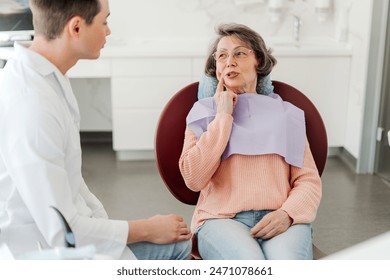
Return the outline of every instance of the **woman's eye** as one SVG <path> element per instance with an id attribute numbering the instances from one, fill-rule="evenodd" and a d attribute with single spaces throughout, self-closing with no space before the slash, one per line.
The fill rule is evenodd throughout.
<path id="1" fill-rule="evenodd" d="M 223 53 L 219 54 L 218 58 L 221 59 L 228 57 L 227 56 L 227 54 L 226 53 Z"/>

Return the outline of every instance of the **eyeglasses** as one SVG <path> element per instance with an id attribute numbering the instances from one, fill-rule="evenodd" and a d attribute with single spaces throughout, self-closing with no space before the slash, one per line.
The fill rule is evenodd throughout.
<path id="1" fill-rule="evenodd" d="M 243 47 L 239 47 L 235 49 L 232 54 L 234 59 L 237 61 L 241 61 L 247 59 L 249 56 L 253 51 L 253 50 Z M 219 50 L 212 54 L 214 59 L 218 62 L 224 63 L 228 60 L 229 56 L 230 56 L 228 52 L 224 50 Z"/>

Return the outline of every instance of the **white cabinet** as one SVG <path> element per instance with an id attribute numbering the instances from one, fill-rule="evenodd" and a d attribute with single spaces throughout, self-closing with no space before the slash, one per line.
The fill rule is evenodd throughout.
<path id="1" fill-rule="evenodd" d="M 288 83 L 303 92 L 315 105 L 319 111 L 324 121 L 327 130 L 329 147 L 343 147 L 345 143 L 345 134 L 347 122 L 347 115 L 349 88 L 351 56 L 312 56 L 286 57 L 282 56 L 277 58 L 278 62 L 272 73 L 272 79 Z"/>
<path id="2" fill-rule="evenodd" d="M 150 151 L 154 149 L 154 134 L 159 116 L 164 106 L 175 93 L 192 81 L 192 60 L 190 57 L 178 58 L 163 58 L 155 57 L 153 58 L 138 58 L 116 59 L 112 59 L 112 70 L 111 87 L 113 119 L 113 142 L 114 150 L 122 152 L 122 158 L 124 157 L 123 152 L 127 152 L 129 158 L 135 158 L 130 153 L 135 151 L 138 156 L 140 151 Z"/>
<path id="3" fill-rule="evenodd" d="M 206 57 L 196 57 L 198 58 L 193 58 L 192 63 L 193 82 L 194 81 L 199 81 L 199 79 L 201 75 L 205 69 Z"/>
<path id="4" fill-rule="evenodd" d="M 107 58 L 101 58 L 97 60 L 79 60 L 75 66 L 70 69 L 67 73 L 69 77 L 78 78 L 110 78 L 111 76 L 111 60 Z"/>

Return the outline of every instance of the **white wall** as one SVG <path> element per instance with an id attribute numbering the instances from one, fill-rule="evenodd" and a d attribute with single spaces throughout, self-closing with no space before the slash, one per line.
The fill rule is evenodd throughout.
<path id="1" fill-rule="evenodd" d="M 315 12 L 314 0 L 299 0 L 291 1 L 285 0 L 286 8 L 280 23 L 271 23 L 266 2 L 263 0 L 253 0 L 259 3 L 252 4 L 236 4 L 246 2 L 244 0 L 154 0 L 110 0 L 111 14 L 109 21 L 113 37 L 142 38 L 146 37 L 161 38 L 200 38 L 210 40 L 214 35 L 214 28 L 218 23 L 227 22 L 238 22 L 248 25 L 257 31 L 265 38 L 277 36 L 286 36 L 292 38 L 293 30 L 293 21 L 292 14 L 300 15 L 303 20 L 302 36 L 334 36 L 334 23 L 333 18 L 326 22 L 318 23 Z M 254 2 L 251 0 L 245 0 L 249 3 Z"/>

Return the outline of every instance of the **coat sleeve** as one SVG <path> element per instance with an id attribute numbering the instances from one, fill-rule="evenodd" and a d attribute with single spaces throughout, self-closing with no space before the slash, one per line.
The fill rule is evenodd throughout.
<path id="1" fill-rule="evenodd" d="M 25 98 L 9 107 L 3 119 L 9 120 L 2 124 L 1 141 L 2 155 L 11 179 L 16 187 L 16 191 L 20 194 L 24 218 L 19 222 L 30 223 L 35 223 L 49 247 L 64 246 L 64 237 L 62 227 L 56 214 L 49 206 L 54 206 L 60 210 L 67 220 L 75 235 L 76 246 L 95 245 L 97 253 L 107 255 L 115 259 L 120 258 L 125 250 L 128 232 L 128 225 L 127 221 L 111 220 L 107 219 L 103 206 L 87 189 L 81 174 L 81 148 L 79 153 L 73 151 L 73 158 L 66 157 L 70 148 L 67 142 L 70 133 L 74 133 L 66 120 L 68 116 L 64 112 L 64 107 L 56 103 L 31 95 L 26 94 Z M 80 160 L 80 169 L 70 174 L 66 167 L 69 160 L 77 165 Z M 70 180 L 80 175 L 80 186 L 71 185 Z"/>
<path id="2" fill-rule="evenodd" d="M 89 189 L 83 178 L 82 182 L 80 192 L 85 201 L 92 212 L 92 216 L 96 218 L 101 218 L 108 219 L 108 215 L 103 205 L 100 201 Z"/>

